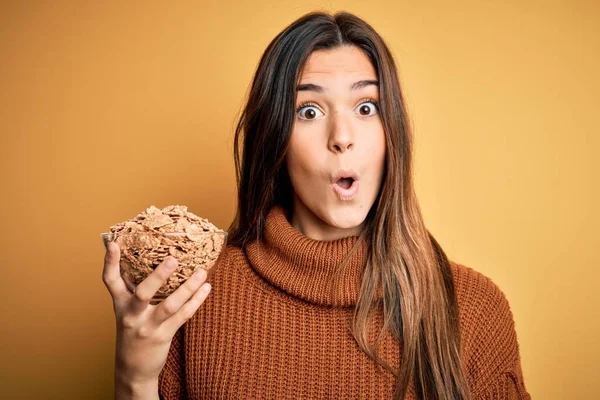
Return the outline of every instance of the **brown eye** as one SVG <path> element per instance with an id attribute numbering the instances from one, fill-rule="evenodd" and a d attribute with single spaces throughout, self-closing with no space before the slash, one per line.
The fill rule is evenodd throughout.
<path id="1" fill-rule="evenodd" d="M 370 116 L 376 114 L 377 110 L 377 105 L 372 101 L 368 101 L 364 103 L 362 103 L 359 107 L 359 114 L 362 116 Z"/>
<path id="2" fill-rule="evenodd" d="M 302 107 L 298 110 L 298 114 L 301 119 L 306 120 L 312 120 L 318 117 L 320 112 L 322 114 L 318 108 L 314 106 L 307 105 L 307 106 Z"/>

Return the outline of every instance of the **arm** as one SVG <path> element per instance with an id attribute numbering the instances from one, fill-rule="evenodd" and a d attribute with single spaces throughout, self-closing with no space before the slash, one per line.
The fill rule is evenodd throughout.
<path id="1" fill-rule="evenodd" d="M 175 269 L 178 260 L 171 256 L 167 257 L 152 273 L 136 286 L 135 292 L 129 290 L 120 273 L 120 249 L 117 243 L 107 242 L 102 279 L 112 297 L 117 329 L 115 352 L 115 395 L 116 399 L 159 398 L 157 387 L 165 392 L 169 399 L 180 398 L 185 393 L 183 367 L 183 326 L 194 314 L 207 297 L 211 289 L 210 285 L 201 285 L 206 279 L 206 272 L 202 270 L 195 273 L 195 279 L 189 279 L 170 295 L 160 305 L 151 305 L 151 299 Z"/>
<path id="2" fill-rule="evenodd" d="M 470 269 L 467 278 L 463 278 L 465 283 L 462 289 L 469 300 L 463 303 L 463 308 L 461 317 L 466 331 L 464 346 L 466 353 L 466 368 L 473 399 L 496 400 L 527 400 L 532 399 L 526 389 L 521 364 L 521 359 L 513 315 L 508 300 L 502 291 L 490 279 Z"/>
<path id="3" fill-rule="evenodd" d="M 115 376 L 115 399 L 118 400 L 143 400 L 159 400 L 158 389 L 158 382 L 156 381 L 145 383 L 133 383 L 129 381 L 121 379 L 117 376 Z"/>
<path id="4" fill-rule="evenodd" d="M 489 382 L 486 388 L 473 396 L 474 399 L 497 400 L 531 400 L 531 396 L 527 391 L 524 384 L 524 380 L 520 364 L 520 360 L 516 360 L 513 368 L 508 371 L 503 373 L 493 380 Z"/>

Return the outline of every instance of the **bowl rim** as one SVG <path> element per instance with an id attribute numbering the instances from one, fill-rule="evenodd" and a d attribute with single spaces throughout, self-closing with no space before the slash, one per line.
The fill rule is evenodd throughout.
<path id="1" fill-rule="evenodd" d="M 143 233 L 146 234 L 157 234 L 165 236 L 184 236 L 188 234 L 187 232 L 163 232 L 143 231 L 138 232 L 126 232 L 122 233 L 118 232 L 104 232 L 100 233 L 100 237 L 104 238 L 109 235 L 135 235 Z M 228 236 L 228 231 L 220 231 L 216 232 L 196 232 L 192 235 L 204 234 L 217 235 L 221 235 Z"/>

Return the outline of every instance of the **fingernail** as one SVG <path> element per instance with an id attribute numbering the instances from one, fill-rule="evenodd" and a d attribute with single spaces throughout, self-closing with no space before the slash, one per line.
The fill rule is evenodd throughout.
<path id="1" fill-rule="evenodd" d="M 194 273 L 194 279 L 199 281 L 204 279 L 205 277 L 205 272 L 202 268 L 201 270 Z"/>
<path id="2" fill-rule="evenodd" d="M 174 269 L 176 265 L 176 261 L 172 258 L 168 258 L 166 262 L 166 268 L 170 270 Z"/>
<path id="3" fill-rule="evenodd" d="M 209 293 L 211 289 L 211 285 L 208 283 L 204 285 L 203 284 L 201 291 L 202 289 L 202 292 L 206 294 L 207 293 Z"/>

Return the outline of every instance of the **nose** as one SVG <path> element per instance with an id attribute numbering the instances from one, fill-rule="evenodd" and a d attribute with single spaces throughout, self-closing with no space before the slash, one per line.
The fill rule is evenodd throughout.
<path id="1" fill-rule="evenodd" d="M 328 144 L 329 150 L 335 153 L 343 153 L 354 148 L 354 136 L 350 120 L 341 111 L 333 112 L 330 123 L 330 132 Z"/>

